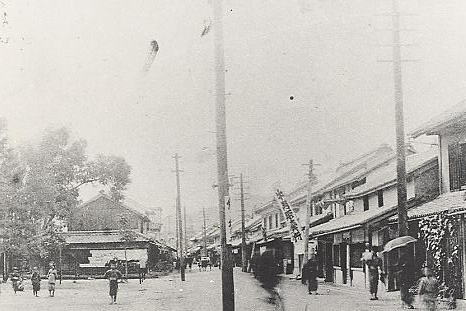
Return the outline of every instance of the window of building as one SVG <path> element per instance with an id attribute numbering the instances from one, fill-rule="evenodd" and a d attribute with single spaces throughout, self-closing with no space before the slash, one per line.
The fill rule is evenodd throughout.
<path id="1" fill-rule="evenodd" d="M 381 189 L 377 191 L 378 202 L 378 206 L 381 207 L 384 205 L 383 192 L 383 190 Z"/>
<path id="2" fill-rule="evenodd" d="M 279 215 L 277 212 L 275 215 L 275 227 L 278 228 L 279 226 Z"/>
<path id="3" fill-rule="evenodd" d="M 449 171 L 450 175 L 449 177 L 450 183 L 450 190 L 455 191 L 463 189 L 466 185 L 466 143 L 455 143 L 448 146 Z"/>
<path id="4" fill-rule="evenodd" d="M 351 187 L 351 189 L 353 189 L 366 183 L 366 177 L 363 178 L 359 180 L 355 180 L 357 181 L 352 182 Z"/>
<path id="5" fill-rule="evenodd" d="M 273 223 L 272 215 L 270 215 L 268 221 L 269 225 L 269 229 L 272 229 Z"/>
<path id="6" fill-rule="evenodd" d="M 267 217 L 264 217 L 263 222 L 263 228 L 266 229 L 267 229 Z"/>
<path id="7" fill-rule="evenodd" d="M 363 197 L 363 210 L 365 211 L 369 210 L 369 196 L 367 195 Z"/>

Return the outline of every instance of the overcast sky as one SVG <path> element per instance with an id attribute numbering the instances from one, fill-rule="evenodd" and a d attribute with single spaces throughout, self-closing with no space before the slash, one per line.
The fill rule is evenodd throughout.
<path id="1" fill-rule="evenodd" d="M 132 167 L 132 181 L 128 195 L 141 203 L 170 210 L 175 202 L 174 152 L 181 154 L 182 201 L 191 211 L 216 204 L 216 191 L 210 186 L 216 181 L 214 84 L 213 31 L 201 37 L 204 27 L 212 18 L 212 10 L 207 0 L 109 1 L 45 1 L 1 0 L 0 7 L 7 15 L 0 29 L 2 40 L 9 38 L 8 43 L 0 44 L 0 112 L 7 120 L 11 137 L 16 143 L 36 139 L 43 129 L 52 126 L 68 126 L 76 137 L 87 139 L 90 156 L 101 153 L 122 155 Z M 389 11 L 391 2 L 387 0 L 225 0 L 224 18 L 229 166 L 231 174 L 244 173 L 249 181 L 250 192 L 272 197 L 272 185 L 280 181 L 286 190 L 305 178 L 303 164 L 311 158 L 327 167 L 352 158 L 382 143 L 394 144 L 393 72 L 390 64 L 376 61 L 391 58 L 391 49 L 382 45 L 390 43 L 390 19 L 379 15 Z M 417 14 L 402 17 L 403 27 L 418 30 L 401 34 L 403 42 L 415 45 L 403 48 L 403 57 L 420 60 L 403 66 L 403 76 L 406 129 L 411 129 L 466 97 L 466 0 L 400 0 L 401 10 Z M 148 73 L 143 72 L 152 40 L 157 40 L 160 49 Z"/>

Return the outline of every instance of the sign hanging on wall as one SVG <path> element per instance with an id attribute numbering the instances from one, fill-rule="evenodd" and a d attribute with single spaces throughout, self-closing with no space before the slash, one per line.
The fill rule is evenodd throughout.
<path id="1" fill-rule="evenodd" d="M 286 218 L 290 225 L 291 235 L 295 243 L 299 240 L 302 240 L 302 235 L 300 230 L 300 226 L 298 225 L 296 216 L 290 205 L 285 198 L 284 193 L 278 189 L 277 189 L 275 193 L 276 197 L 283 212 Z"/>

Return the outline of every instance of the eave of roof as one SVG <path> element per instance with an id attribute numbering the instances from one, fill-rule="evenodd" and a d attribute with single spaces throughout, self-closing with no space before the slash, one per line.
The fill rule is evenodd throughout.
<path id="1" fill-rule="evenodd" d="M 415 129 L 409 133 L 409 136 L 416 138 L 424 134 L 429 135 L 437 134 L 444 128 L 452 124 L 457 123 L 466 118 L 466 100 L 463 100 L 445 111 L 426 122 Z"/>
<path id="2" fill-rule="evenodd" d="M 348 199 L 352 199 L 357 198 L 378 190 L 390 187 L 391 186 L 396 185 L 397 178 L 396 177 L 396 169 L 395 164 L 393 168 L 393 174 L 392 178 L 388 179 L 386 178 L 382 180 L 375 182 L 369 182 L 366 184 L 356 188 L 350 192 L 345 196 Z M 427 152 L 424 154 L 420 154 L 412 155 L 411 157 L 421 156 L 425 156 L 426 160 L 421 159 L 420 163 L 414 163 L 414 165 L 411 165 L 409 157 L 408 156 L 407 163 L 407 175 L 410 176 L 420 169 L 438 161 L 438 158 L 436 154 L 434 156 L 434 152 Z M 381 177 L 386 177 L 385 175 Z M 370 175 L 367 176 L 370 177 Z"/>
<path id="3" fill-rule="evenodd" d="M 453 214 L 461 212 L 466 211 L 466 191 L 458 191 L 456 192 L 450 192 L 442 194 L 435 199 L 420 205 L 412 208 L 408 210 L 408 219 L 413 220 L 422 218 L 437 214 L 443 212 L 447 212 Z M 390 216 L 389 221 L 397 221 L 397 215 L 395 215 L 391 217 Z"/>
<path id="4" fill-rule="evenodd" d="M 323 224 L 310 228 L 310 235 L 314 236 L 318 236 L 330 234 L 349 230 L 361 227 L 365 224 L 379 218 L 396 212 L 396 205 L 388 208 L 381 208 L 367 211 L 351 215 L 342 216 L 342 217 L 331 220 Z"/>

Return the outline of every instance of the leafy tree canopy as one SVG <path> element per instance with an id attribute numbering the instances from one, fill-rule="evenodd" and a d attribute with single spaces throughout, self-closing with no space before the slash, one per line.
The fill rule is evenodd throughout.
<path id="1" fill-rule="evenodd" d="M 31 144 L 19 147 L 17 152 L 8 147 L 7 140 L 0 142 L 0 172 L 3 179 L 2 187 L 6 189 L 3 194 L 7 207 L 9 222 L 6 228 L 6 248 L 15 253 L 25 254 L 26 249 L 44 257 L 49 257 L 60 242 L 56 233 L 67 220 L 73 210 L 79 203 L 79 190 L 83 185 L 96 183 L 106 186 L 113 199 L 120 202 L 124 197 L 123 193 L 130 181 L 131 168 L 123 158 L 117 156 L 99 155 L 94 159 L 88 159 L 86 152 L 87 142 L 81 139 L 73 140 L 68 129 L 64 128 L 46 130 L 39 144 Z"/>

